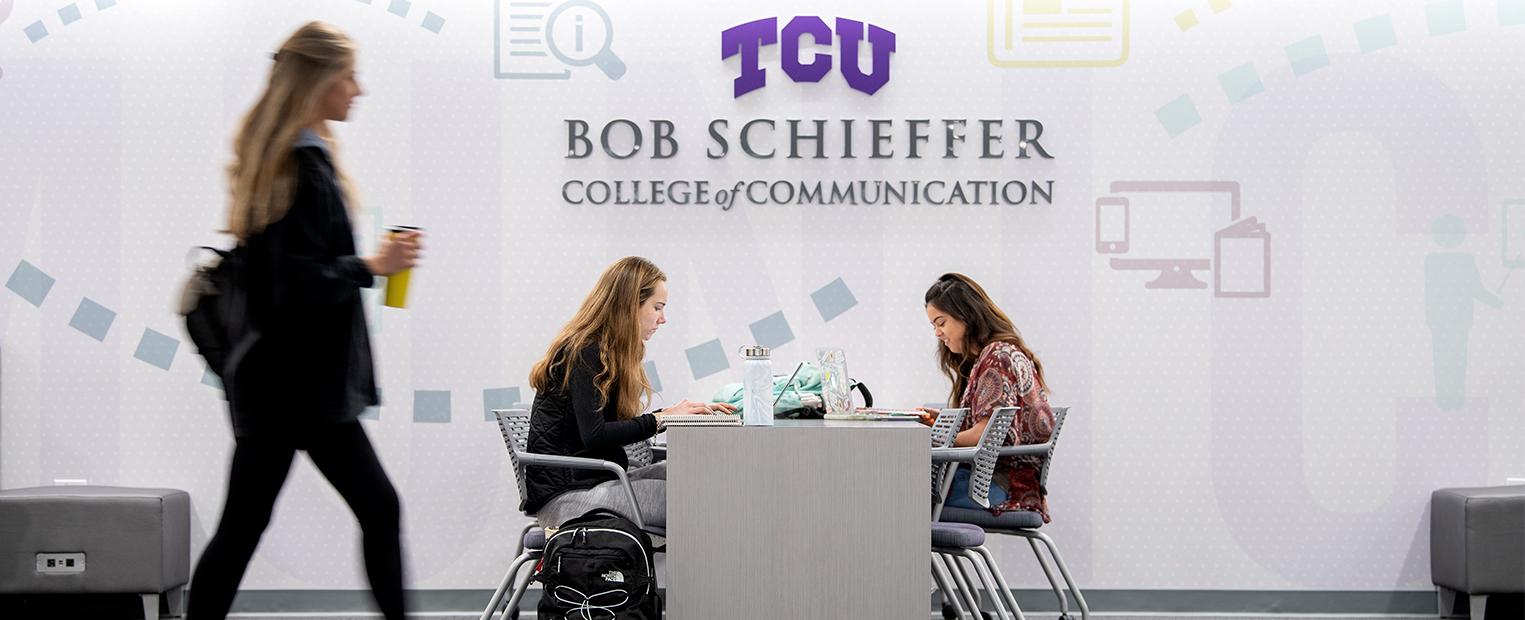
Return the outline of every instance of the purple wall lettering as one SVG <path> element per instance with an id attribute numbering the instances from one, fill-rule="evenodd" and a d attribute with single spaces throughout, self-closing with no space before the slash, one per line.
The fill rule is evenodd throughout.
<path id="1" fill-rule="evenodd" d="M 780 37 L 777 18 L 760 19 L 728 28 L 721 33 L 722 61 L 740 53 L 740 73 L 733 81 L 733 96 L 738 97 L 766 86 L 766 69 L 759 64 L 761 47 L 776 44 L 782 37 L 781 62 L 784 71 L 794 82 L 818 82 L 831 71 L 833 61 L 830 53 L 816 53 L 810 62 L 801 62 L 799 57 L 802 37 L 809 35 L 816 45 L 830 45 L 834 30 L 821 18 L 816 16 L 795 16 L 785 26 Z M 836 17 L 835 33 L 839 39 L 837 52 L 841 72 L 850 87 L 872 96 L 890 81 L 890 57 L 896 50 L 896 35 L 892 31 L 859 21 Z M 872 48 L 871 73 L 864 73 L 858 62 L 859 45 L 865 41 L 865 26 L 867 26 L 867 42 Z"/>
<path id="2" fill-rule="evenodd" d="M 739 52 L 741 56 L 741 73 L 734 81 L 733 97 L 738 97 L 766 85 L 766 71 L 759 66 L 759 53 L 761 46 L 774 44 L 777 40 L 777 18 L 767 18 L 738 25 L 722 31 L 722 60 L 727 59 Z"/>
<path id="3" fill-rule="evenodd" d="M 814 16 L 796 16 L 783 28 L 781 58 L 784 71 L 794 82 L 817 82 L 830 72 L 832 65 L 832 56 L 828 53 L 816 53 L 813 61 L 807 64 L 802 64 L 799 59 L 800 42 L 802 35 L 811 35 L 816 44 L 829 46 L 832 41 L 832 30 L 821 18 Z"/>

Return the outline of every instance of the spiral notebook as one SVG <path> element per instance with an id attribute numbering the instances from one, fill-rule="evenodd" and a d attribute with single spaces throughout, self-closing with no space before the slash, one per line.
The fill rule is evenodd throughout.
<path id="1" fill-rule="evenodd" d="M 662 423 L 668 428 L 680 426 L 742 426 L 742 421 L 740 415 L 726 414 L 674 414 L 661 416 Z"/>

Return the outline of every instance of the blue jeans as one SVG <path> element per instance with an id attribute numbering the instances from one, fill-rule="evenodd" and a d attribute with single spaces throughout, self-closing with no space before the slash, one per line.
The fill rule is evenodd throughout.
<path id="1" fill-rule="evenodd" d="M 971 470 L 966 466 L 960 466 L 956 471 L 948 496 L 944 503 L 945 507 L 986 510 L 977 504 L 968 496 L 970 485 Z M 996 506 L 1005 502 L 1008 498 L 1008 491 L 993 482 L 988 495 L 990 506 Z"/>

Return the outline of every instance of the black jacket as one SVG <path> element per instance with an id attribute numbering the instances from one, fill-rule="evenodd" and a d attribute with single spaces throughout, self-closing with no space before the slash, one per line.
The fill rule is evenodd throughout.
<path id="1" fill-rule="evenodd" d="M 231 372 L 226 385 L 236 435 L 298 432 L 319 425 L 353 421 L 364 408 L 378 403 L 372 356 L 360 290 L 373 284 L 373 277 L 356 253 L 353 230 L 330 158 L 322 147 L 307 145 L 294 149 L 295 182 L 292 205 L 284 217 L 245 241 L 247 268 L 246 274 L 251 322 L 261 337 Z"/>
<path id="2" fill-rule="evenodd" d="M 603 369 L 596 344 L 583 349 L 575 362 L 567 389 L 562 389 L 564 354 L 558 356 L 550 370 L 551 385 L 537 393 L 532 406 L 531 423 L 527 446 L 529 452 L 607 460 L 628 468 L 624 446 L 654 436 L 657 430 L 655 416 L 647 414 L 619 422 L 613 403 L 598 408 L 595 378 Z M 520 510 L 533 515 L 551 499 L 564 492 L 589 488 L 616 478 L 612 472 L 601 470 L 576 470 L 531 466 L 526 468 L 526 496 L 521 499 Z M 610 393 L 618 393 L 616 383 Z"/>

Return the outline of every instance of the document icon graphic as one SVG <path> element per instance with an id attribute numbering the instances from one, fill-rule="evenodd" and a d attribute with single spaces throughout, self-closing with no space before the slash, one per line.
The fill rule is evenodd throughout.
<path id="1" fill-rule="evenodd" d="M 1214 236 L 1214 292 L 1216 297 L 1231 298 L 1264 298 L 1270 296 L 1270 261 L 1271 237 L 1264 223 L 1250 216 L 1216 232 Z"/>
<path id="2" fill-rule="evenodd" d="M 614 30 L 612 22 L 603 8 L 591 0 L 495 0 L 495 76 L 501 79 L 541 79 L 562 80 L 571 78 L 571 67 L 594 65 L 610 79 L 619 80 L 626 71 L 626 66 L 611 48 Z"/>
<path id="3" fill-rule="evenodd" d="M 1129 0 L 987 0 L 987 55 L 992 64 L 999 67 L 1105 67 L 1122 65 L 1127 59 L 1129 52 Z"/>

